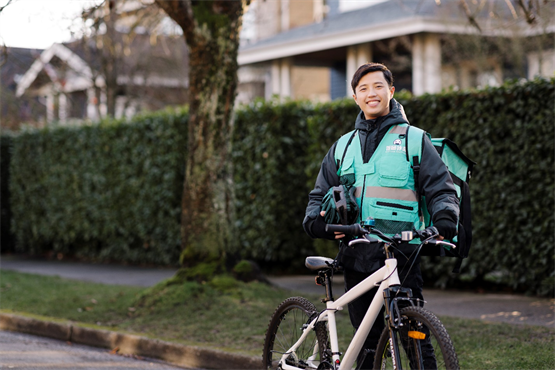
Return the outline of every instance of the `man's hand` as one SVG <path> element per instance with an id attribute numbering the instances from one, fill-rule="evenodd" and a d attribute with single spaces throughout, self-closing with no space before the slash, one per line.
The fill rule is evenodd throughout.
<path id="1" fill-rule="evenodd" d="M 445 238 L 452 240 L 457 233 L 457 229 L 455 221 L 447 217 L 437 219 L 438 220 L 434 221 L 434 225 L 437 229 L 440 236 L 436 239 L 441 240 Z"/>
<path id="2" fill-rule="evenodd" d="M 341 239 L 345 237 L 345 234 L 338 232 L 334 232 L 335 235 L 335 239 Z M 321 211 L 320 214 L 320 216 L 324 217 L 326 212 L 325 211 Z"/>

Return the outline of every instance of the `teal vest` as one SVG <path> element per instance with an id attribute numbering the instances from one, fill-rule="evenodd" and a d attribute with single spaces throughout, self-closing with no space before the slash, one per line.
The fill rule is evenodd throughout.
<path id="1" fill-rule="evenodd" d="M 368 163 L 363 163 L 362 151 L 358 131 L 353 131 L 342 136 L 338 141 L 335 152 L 335 159 L 339 168 L 337 173 L 342 183 L 347 183 L 355 187 L 355 197 L 360 210 L 358 223 L 370 217 L 375 219 L 377 229 L 387 234 L 392 235 L 415 228 L 419 230 L 424 228 L 424 223 L 419 211 L 419 205 L 418 196 L 415 188 L 414 175 L 411 164 L 407 159 L 406 144 L 405 142 L 408 124 L 400 124 L 391 127 L 381 141 Z"/>

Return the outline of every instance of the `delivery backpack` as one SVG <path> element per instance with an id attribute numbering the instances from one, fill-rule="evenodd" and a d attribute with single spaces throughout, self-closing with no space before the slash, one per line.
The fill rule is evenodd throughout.
<path id="1" fill-rule="evenodd" d="M 471 204 L 470 200 L 469 183 L 473 168 L 476 163 L 465 156 L 455 143 L 448 139 L 440 138 L 432 138 L 428 133 L 414 126 L 408 126 L 407 131 L 406 147 L 407 159 L 413 168 L 415 182 L 418 182 L 418 176 L 420 168 L 420 161 L 422 154 L 422 149 L 423 137 L 425 134 L 429 136 L 435 148 L 448 169 L 456 189 L 459 202 L 460 211 L 458 223 L 458 234 L 451 242 L 458 247 L 449 251 L 437 246 L 423 251 L 423 255 L 430 255 L 456 257 L 457 261 L 453 270 L 454 273 L 459 273 L 461 264 L 463 259 L 468 257 L 469 251 L 472 241 Z M 420 198 L 420 207 L 426 228 L 432 225 L 431 217 L 427 209 L 424 197 Z M 418 184 L 415 183 L 415 188 L 418 189 Z"/>

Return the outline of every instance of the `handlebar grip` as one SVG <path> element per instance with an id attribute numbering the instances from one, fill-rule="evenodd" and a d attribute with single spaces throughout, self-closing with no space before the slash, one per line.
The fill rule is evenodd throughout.
<path id="1" fill-rule="evenodd" d="M 362 236 L 368 234 L 366 230 L 362 228 L 360 224 L 344 225 L 331 224 L 327 224 L 325 228 L 327 232 L 338 232 L 355 236 Z"/>

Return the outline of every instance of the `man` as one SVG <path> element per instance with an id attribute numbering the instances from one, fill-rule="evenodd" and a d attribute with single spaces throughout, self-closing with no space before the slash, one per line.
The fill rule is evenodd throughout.
<path id="1" fill-rule="evenodd" d="M 422 228 L 417 194 L 425 197 L 428 210 L 441 238 L 451 239 L 456 235 L 459 207 L 455 189 L 448 171 L 428 137 L 424 135 L 419 175 L 416 180 L 405 150 L 408 120 L 401 105 L 394 98 L 393 76 L 386 66 L 376 63 L 368 63 L 359 67 L 352 79 L 353 98 L 361 110 L 356 119 L 354 132 L 345 135 L 332 146 L 323 161 L 314 188 L 309 195 L 309 201 L 303 225 L 306 232 L 313 238 L 342 239 L 349 236 L 338 233 L 326 233 L 325 211 L 321 210 L 323 200 L 330 188 L 341 185 L 351 186 L 359 209 L 357 223 L 369 217 L 375 218 L 377 228 L 391 234 L 414 227 Z M 385 258 L 383 250 L 375 246 L 360 248 L 343 247 L 338 258 L 344 269 L 346 291 L 383 266 Z M 414 297 L 423 300 L 422 291 L 423 282 L 418 259 L 412 260 L 406 256 L 411 254 L 396 253 L 402 285 L 411 289 Z M 385 323 L 383 319 L 375 322 L 357 360 L 359 369 L 372 369 L 375 349 Z M 349 304 L 349 314 L 354 329 L 358 328 L 376 291 L 372 290 Z"/>

